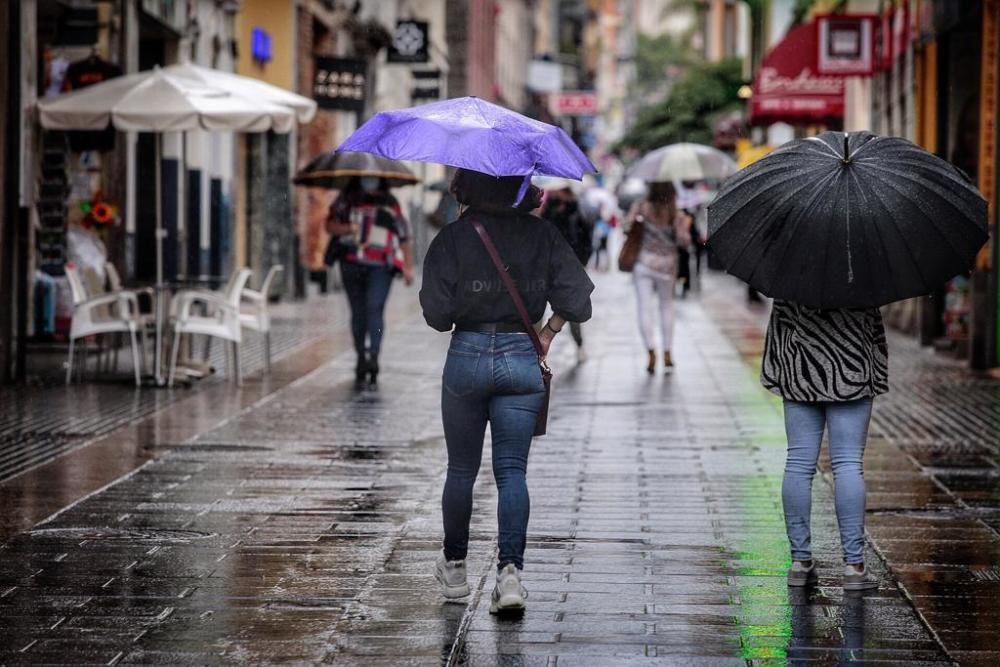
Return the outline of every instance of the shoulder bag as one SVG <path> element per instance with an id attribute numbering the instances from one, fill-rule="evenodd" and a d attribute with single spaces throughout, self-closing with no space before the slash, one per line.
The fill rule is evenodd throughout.
<path id="1" fill-rule="evenodd" d="M 619 254 L 618 261 L 619 270 L 623 272 L 632 272 L 637 262 L 642 243 L 644 224 L 640 215 L 633 223 Z"/>
<path id="2" fill-rule="evenodd" d="M 552 373 L 546 362 L 544 349 L 536 330 L 521 296 L 500 255 L 486 230 L 479 221 L 473 220 L 472 223 L 496 268 L 507 291 L 510 296 L 528 334 L 532 341 L 536 350 L 545 390 L 544 400 L 537 416 L 534 434 L 536 436 L 545 435 L 547 426 L 548 410 L 550 401 Z"/>

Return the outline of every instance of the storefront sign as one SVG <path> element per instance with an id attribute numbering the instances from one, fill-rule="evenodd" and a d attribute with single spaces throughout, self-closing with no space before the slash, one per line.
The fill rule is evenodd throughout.
<path id="1" fill-rule="evenodd" d="M 429 58 L 429 24 L 425 21 L 401 20 L 397 22 L 390 46 L 387 53 L 387 61 L 395 63 L 427 63 Z"/>
<path id="2" fill-rule="evenodd" d="M 818 32 L 818 72 L 823 75 L 860 76 L 870 76 L 874 73 L 875 38 L 877 15 L 826 15 L 817 18 L 816 25 Z"/>
<path id="3" fill-rule="evenodd" d="M 572 116 L 586 116 L 598 114 L 598 103 L 596 93 L 592 91 L 570 91 L 556 94 L 553 99 L 553 113 L 557 115 Z"/>
<path id="4" fill-rule="evenodd" d="M 335 110 L 360 111 L 364 110 L 367 73 L 367 65 L 365 60 L 336 58 L 321 56 L 315 58 L 315 74 L 313 86 L 313 98 L 320 108 Z"/>
<path id="5" fill-rule="evenodd" d="M 820 75 L 817 70 L 818 45 L 816 25 L 806 24 L 792 29 L 764 58 L 760 69 L 754 81 L 750 109 L 750 122 L 757 125 L 784 122 L 794 125 L 822 122 L 842 118 L 844 113 L 844 80 L 842 76 Z"/>

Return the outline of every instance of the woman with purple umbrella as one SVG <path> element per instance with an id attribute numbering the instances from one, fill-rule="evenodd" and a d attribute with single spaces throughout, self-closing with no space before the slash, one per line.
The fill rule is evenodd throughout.
<path id="1" fill-rule="evenodd" d="M 426 321 L 438 331 L 454 333 L 443 372 L 442 413 L 448 457 L 448 470 L 442 501 L 445 544 L 434 568 L 446 599 L 469 595 L 466 564 L 474 485 L 481 462 L 486 425 L 491 427 L 493 468 L 498 489 L 499 559 L 490 613 L 524 610 L 526 593 L 521 581 L 529 513 L 526 469 L 532 438 L 539 429 L 538 417 L 545 412 L 547 390 L 542 368 L 549 344 L 566 323 L 590 319 L 593 283 L 556 227 L 528 213 L 540 204 L 540 192 L 529 183 L 533 174 L 579 179 L 594 167 L 563 130 L 475 98 L 463 98 L 377 114 L 345 142 L 341 149 L 371 152 L 388 158 L 432 162 L 458 167 L 451 189 L 464 210 L 457 221 L 445 227 L 433 241 L 426 256 L 420 299 Z M 548 303 L 555 314 L 538 331 Z"/>
<path id="2" fill-rule="evenodd" d="M 540 204 L 540 193 L 532 185 L 515 207 L 523 177 L 500 177 L 459 169 L 451 190 L 466 209 L 455 223 L 444 228 L 431 245 L 426 259 L 420 298 L 427 324 L 440 331 L 454 331 L 443 375 L 442 412 L 448 455 L 448 472 L 442 499 L 444 526 L 444 549 L 436 570 L 446 598 L 468 595 L 465 568 L 475 481 L 480 467 L 487 423 L 491 426 L 493 470 L 498 490 L 499 551 L 498 576 L 490 611 L 523 609 L 525 593 L 519 577 L 523 566 L 529 510 L 526 470 L 536 419 L 545 398 L 545 388 L 534 346 L 472 223 L 481 222 L 516 280 L 532 321 L 541 321 L 550 303 L 554 313 L 538 334 L 546 349 L 567 322 L 582 322 L 590 319 L 593 284 L 567 242 L 553 225 L 527 213 Z"/>

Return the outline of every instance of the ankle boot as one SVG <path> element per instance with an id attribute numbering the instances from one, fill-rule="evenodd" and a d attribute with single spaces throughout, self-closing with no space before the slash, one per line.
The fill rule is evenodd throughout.
<path id="1" fill-rule="evenodd" d="M 672 357 L 671 352 L 668 350 L 664 352 L 664 367 L 665 373 L 669 374 L 673 372 L 674 368 L 674 365 L 672 361 Z"/>
<path id="2" fill-rule="evenodd" d="M 377 378 L 379 371 L 378 357 L 373 356 L 369 358 L 367 371 L 368 372 L 369 384 L 374 387 L 377 383 Z"/>
<path id="3" fill-rule="evenodd" d="M 369 371 L 369 364 L 364 354 L 358 355 L 355 371 L 355 385 L 358 387 L 362 386 L 365 382 Z"/>
<path id="4" fill-rule="evenodd" d="M 648 361 L 646 369 L 647 373 L 651 375 L 655 373 L 656 365 L 656 351 L 652 349 L 648 349 Z"/>

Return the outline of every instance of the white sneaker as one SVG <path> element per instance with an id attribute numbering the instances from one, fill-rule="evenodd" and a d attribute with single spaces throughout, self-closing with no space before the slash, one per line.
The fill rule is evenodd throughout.
<path id="1" fill-rule="evenodd" d="M 853 564 L 846 564 L 844 572 L 843 589 L 849 591 L 853 591 L 875 589 L 879 588 L 879 582 L 866 568 L 862 569 Z"/>
<path id="2" fill-rule="evenodd" d="M 495 614 L 522 611 L 525 607 L 525 603 L 528 593 L 521 583 L 519 571 L 514 564 L 508 564 L 498 572 L 495 587 L 492 594 L 490 613 Z"/>
<path id="3" fill-rule="evenodd" d="M 467 572 L 464 560 L 447 561 L 443 553 L 437 558 L 435 569 L 435 575 L 442 587 L 442 592 L 445 598 L 452 599 L 464 597 L 470 594 L 470 588 L 467 581 Z"/>

